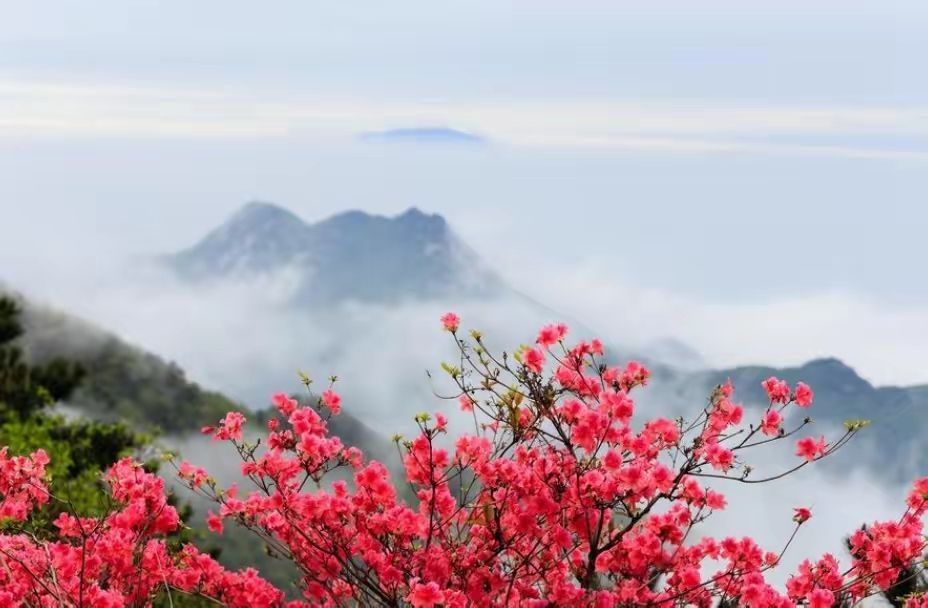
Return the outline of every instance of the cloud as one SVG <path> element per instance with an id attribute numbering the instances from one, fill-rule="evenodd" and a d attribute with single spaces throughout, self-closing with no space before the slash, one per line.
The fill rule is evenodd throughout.
<path id="1" fill-rule="evenodd" d="M 845 568 L 851 564 L 842 540 L 863 524 L 886 520 L 897 520 L 905 510 L 905 487 L 886 484 L 871 474 L 855 468 L 851 462 L 853 445 L 830 456 L 849 465 L 838 475 L 813 465 L 802 469 L 780 480 L 759 484 L 748 484 L 719 480 L 705 480 L 704 484 L 724 493 L 728 501 L 728 507 L 707 520 L 699 533 L 717 538 L 751 536 L 766 550 L 781 552 L 795 525 L 791 518 L 795 507 L 810 507 L 814 516 L 803 525 L 778 566 L 768 574 L 768 579 L 781 587 L 804 559 L 816 560 L 826 552 L 834 554 Z M 748 462 L 759 467 L 755 471 L 780 472 L 796 465 L 790 442 L 776 443 L 763 456 L 752 456 Z"/>
<path id="2" fill-rule="evenodd" d="M 548 136 L 541 134 L 520 139 L 522 145 L 531 145 L 555 147 L 592 148 L 674 154 L 733 154 L 742 153 L 769 156 L 804 157 L 825 157 L 854 159 L 928 161 L 928 151 L 880 148 L 848 145 L 829 145 L 814 143 L 802 145 L 769 143 L 753 141 L 714 139 L 703 139 L 684 137 L 582 136 Z"/>
<path id="3" fill-rule="evenodd" d="M 305 369 L 322 385 L 329 374 L 337 374 L 346 409 L 383 435 L 384 447 L 393 433 L 413 434 L 412 416 L 419 411 L 443 411 L 451 415 L 453 432 L 470 428 L 453 401 L 444 401 L 434 394 L 450 394 L 450 383 L 441 379 L 440 372 L 430 382 L 424 370 L 437 370 L 440 360 L 454 361 L 455 348 L 436 320 L 450 305 L 440 301 L 389 306 L 353 304 L 313 315 L 287 308 L 285 277 L 271 277 L 247 284 L 228 284 L 192 290 L 153 270 L 135 267 L 131 279 L 123 275 L 37 282 L 30 290 L 117 331 L 132 341 L 178 361 L 198 381 L 246 399 L 259 408 L 275 390 L 299 390 L 295 370 Z M 711 518 L 700 532 L 717 536 L 753 535 L 765 549 L 779 551 L 792 531 L 792 508 L 810 505 L 815 516 L 802 529 L 771 579 L 782 584 L 799 561 L 832 551 L 846 562 L 841 540 L 863 522 L 899 516 L 905 490 L 860 468 L 861 453 L 843 449 L 833 456 L 838 467 L 807 467 L 786 479 L 757 486 L 718 481 L 706 483 L 728 495 L 729 507 Z M 788 324 L 803 326 L 803 314 L 816 313 L 805 319 L 805 328 L 835 316 L 835 301 L 778 303 L 746 309 L 696 302 L 656 290 L 597 286 L 597 272 L 565 274 L 549 268 L 553 289 L 544 294 L 571 293 L 581 285 L 586 289 L 585 306 L 566 311 L 597 320 L 606 338 L 622 341 L 629 335 L 646 342 L 658 329 L 693 339 L 712 356 L 717 356 L 716 343 L 748 358 L 759 353 L 757 349 L 790 335 Z M 490 347 L 497 352 L 531 340 L 542 316 L 529 315 L 519 300 L 457 303 L 465 326 L 483 329 Z M 237 474 L 222 447 L 198 439 L 166 438 L 186 458 L 222 473 L 230 480 Z M 780 442 L 750 453 L 746 460 L 761 475 L 781 472 L 797 464 L 790 442 Z M 757 319 L 783 317 L 782 324 L 764 327 Z M 553 306 L 569 306 L 570 301 L 554 299 Z M 643 407 L 649 417 L 661 411 Z"/>
<path id="4" fill-rule="evenodd" d="M 918 306 L 895 305 L 856 293 L 840 291 L 808 292 L 788 297 L 768 297 L 758 301 L 728 301 L 678 292 L 670 288 L 642 286 L 624 278 L 615 269 L 620 266 L 598 258 L 567 265 L 549 262 L 544 273 L 533 277 L 532 283 L 517 286 L 557 310 L 587 321 L 612 343 L 633 345 L 646 350 L 651 343 L 668 338 L 677 339 L 695 349 L 712 368 L 751 364 L 796 365 L 815 358 L 837 356 L 863 376 L 877 385 L 914 385 L 928 382 L 924 361 L 928 360 L 928 311 Z"/>
<path id="5" fill-rule="evenodd" d="M 488 133 L 497 141 L 508 146 L 629 150 L 657 154 L 746 154 L 928 161 L 928 150 L 923 138 L 928 135 L 928 108 L 919 106 L 772 106 L 642 99 L 462 100 L 451 103 L 327 98 L 308 101 L 293 91 L 269 91 L 260 96 L 230 86 L 211 88 L 96 83 L 91 85 L 0 79 L 0 135 L 33 137 L 250 138 L 310 137 L 316 141 L 351 141 L 360 130 L 367 141 L 477 142 L 485 139 L 476 133 Z M 874 135 L 915 138 L 916 147 L 894 145 L 892 137 L 883 137 L 877 146 L 872 140 Z M 418 127 L 383 129 L 384 124 L 461 125 L 456 127 Z M 835 135 L 843 136 L 841 145 L 832 142 Z"/>
<path id="6" fill-rule="evenodd" d="M 555 320 L 517 297 L 486 301 L 433 301 L 381 304 L 347 303 L 310 312 L 289 305 L 293 279 L 287 269 L 263 278 L 190 287 L 152 266 L 136 263 L 130 271 L 109 269 L 104 276 L 69 278 L 67 271 L 52 281 L 48 275 L 27 284 L 14 284 L 30 296 L 86 318 L 140 346 L 179 363 L 193 379 L 258 408 L 266 407 L 273 392 L 302 390 L 297 373 L 304 370 L 323 386 L 331 375 L 338 375 L 347 406 L 367 424 L 387 435 L 412 431 L 414 412 L 446 407 L 433 393 L 433 388 L 450 388 L 430 382 L 425 372 L 438 370 L 442 360 L 452 361 L 456 353 L 452 339 L 440 329 L 439 316 L 453 307 L 463 316 L 467 327 L 479 327 L 499 350 L 512 350 L 531 337 L 541 324 Z"/>

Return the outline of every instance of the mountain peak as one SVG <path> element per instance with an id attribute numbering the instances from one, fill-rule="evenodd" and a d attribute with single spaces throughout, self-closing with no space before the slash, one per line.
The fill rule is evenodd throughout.
<path id="1" fill-rule="evenodd" d="M 393 235 L 393 238 L 402 239 L 414 235 L 437 240 L 445 239 L 448 234 L 448 226 L 446 221 L 441 215 L 425 213 L 416 207 L 410 207 L 405 211 L 394 216 L 387 216 L 372 214 L 358 210 L 350 210 L 337 214 L 310 226 L 316 233 L 336 230 L 341 232 L 348 231 L 373 231 L 378 234 Z"/>
<path id="2" fill-rule="evenodd" d="M 395 217 L 397 221 L 409 223 L 411 222 L 439 224 L 443 226 L 447 224 L 445 220 L 439 213 L 431 214 L 423 212 L 418 207 L 412 206 L 403 212 Z"/>
<path id="3" fill-rule="evenodd" d="M 800 368 L 800 372 L 810 384 L 817 381 L 821 384 L 826 382 L 836 389 L 848 393 L 867 393 L 873 390 L 873 386 L 863 378 L 851 367 L 839 359 L 832 357 L 810 360 Z M 820 378 L 828 380 L 817 380 Z"/>
<path id="4" fill-rule="evenodd" d="M 248 226 L 252 226 L 269 223 L 279 224 L 282 223 L 305 224 L 300 218 L 286 208 L 270 202 L 256 200 L 248 202 L 244 205 L 227 221 L 225 225 L 231 225 L 240 224 Z"/>
<path id="5" fill-rule="evenodd" d="M 293 288 L 292 300 L 304 303 L 322 303 L 345 300 L 378 301 L 436 297 L 448 294 L 485 294 L 500 287 L 499 281 L 453 233 L 442 215 L 426 213 L 415 207 L 391 217 L 354 210 L 339 213 L 316 223 L 308 224 L 286 209 L 267 202 L 255 201 L 247 204 L 228 220 L 193 247 L 171 257 L 171 264 L 180 275 L 194 279 L 246 278 L 282 274 Z"/>
<path id="6" fill-rule="evenodd" d="M 221 225 L 192 247 L 174 256 L 173 265 L 180 274 L 193 278 L 216 278 L 226 275 L 259 272 L 266 268 L 275 268 L 288 263 L 301 253 L 309 228 L 300 218 L 285 208 L 267 202 L 253 201 L 246 204 Z"/>
<path id="7" fill-rule="evenodd" d="M 852 374 L 856 375 L 856 372 L 848 365 L 836 357 L 822 357 L 807 361 L 802 367 L 820 369 L 831 371 L 840 371 L 844 373 Z"/>
<path id="8" fill-rule="evenodd" d="M 405 211 L 401 214 L 397 216 L 397 219 L 401 219 L 430 217 L 415 206 L 411 206 Z"/>

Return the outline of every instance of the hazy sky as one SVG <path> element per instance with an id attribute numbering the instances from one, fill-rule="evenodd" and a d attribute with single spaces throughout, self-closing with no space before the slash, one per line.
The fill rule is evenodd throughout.
<path id="1" fill-rule="evenodd" d="M 374 394 L 427 392 L 420 366 L 436 333 L 436 309 L 356 310 L 358 335 L 343 338 L 269 314 L 244 295 L 162 292 L 160 284 L 105 285 L 97 278 L 132 258 L 186 247 L 250 199 L 274 200 L 312 221 L 353 207 L 393 215 L 412 205 L 445 215 L 455 229 L 517 288 L 599 331 L 612 345 L 676 337 L 698 349 L 712 366 L 756 362 L 791 364 L 835 354 L 877 383 L 928 383 L 928 204 L 928 4 L 923 0 L 663 0 L 276 1 L 0 0 L 0 278 L 92 319 L 183 365 L 195 380 L 226 390 L 265 372 L 283 390 L 312 350 L 344 345 L 344 359 L 364 362 L 332 371 Z M 897 514 L 901 491 L 889 491 L 853 466 L 861 453 L 853 452 L 839 484 L 817 469 L 750 495 L 733 488 L 723 533 L 739 534 L 763 520 L 760 541 L 773 549 L 788 535 L 793 497 L 800 496 L 819 514 L 793 545 L 788 561 L 840 548 L 840 539 L 866 516 Z M 486 138 L 483 146 L 362 143 L 362 132 L 434 126 L 457 128 Z M 345 407 L 365 414 L 383 406 L 379 399 L 351 401 L 349 387 Z M 437 406 L 410 398 L 411 412 Z M 369 366 L 371 352 L 387 363 Z"/>
<path id="2" fill-rule="evenodd" d="M 161 2 L 3 1 L 0 29 L 0 277 L 48 286 L 76 263 L 86 267 L 186 246 L 247 200 L 258 198 L 286 205 L 311 221 L 350 207 L 391 214 L 413 205 L 444 214 L 463 237 L 518 286 L 617 335 L 645 317 L 653 334 L 687 338 L 717 364 L 763 359 L 783 363 L 836 353 L 878 381 L 928 382 L 928 284 L 925 279 L 928 172 L 928 11 L 923 2 L 698 2 L 502 2 Z M 358 141 L 363 131 L 443 125 L 485 136 L 484 146 L 386 145 Z M 723 319 L 736 328 L 722 336 Z"/>

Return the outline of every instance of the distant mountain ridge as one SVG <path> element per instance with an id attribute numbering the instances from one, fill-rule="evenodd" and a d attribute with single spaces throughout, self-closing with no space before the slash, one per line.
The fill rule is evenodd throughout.
<path id="1" fill-rule="evenodd" d="M 424 213 L 414 208 L 390 219 L 353 210 L 310 225 L 285 209 L 266 203 L 250 203 L 193 247 L 169 258 L 170 265 L 182 276 L 194 281 L 252 277 L 277 272 L 291 272 L 299 284 L 294 301 L 300 305 L 346 301 L 387 302 L 445 297 L 450 303 L 470 296 L 490 300 L 497 296 L 515 294 L 452 231 L 442 216 Z M 873 422 L 856 441 L 858 455 L 867 454 L 863 463 L 900 477 L 909 474 L 919 461 L 918 451 L 928 444 L 928 386 L 904 387 L 875 387 L 836 358 L 817 359 L 796 367 L 744 366 L 727 369 L 707 369 L 697 353 L 675 340 L 664 340 L 640 357 L 653 367 L 655 385 L 642 396 L 643 401 L 690 413 L 702 404 L 715 385 L 731 377 L 736 387 L 738 400 L 760 408 L 767 404 L 760 383 L 772 374 L 793 383 L 802 380 L 812 385 L 817 397 L 809 415 L 821 424 L 811 434 L 838 427 L 848 419 L 867 419 Z M 524 307 L 507 313 L 553 320 L 556 313 L 522 295 Z M 626 348 L 610 346 L 610 352 L 621 360 L 632 354 Z"/>
<path id="2" fill-rule="evenodd" d="M 809 411 L 813 418 L 826 419 L 841 423 L 849 419 L 868 419 L 876 423 L 870 430 L 888 439 L 918 432 L 928 431 L 928 384 L 905 387 L 891 386 L 875 386 L 857 374 L 855 370 L 836 358 L 823 358 L 810 361 L 800 366 L 785 368 L 778 368 L 759 366 L 746 366 L 718 372 L 704 372 L 709 383 L 720 381 L 722 374 L 731 377 L 748 391 L 748 395 L 757 398 L 763 395 L 760 382 L 771 375 L 780 377 L 793 384 L 802 380 L 811 385 L 816 393 L 815 407 Z"/>
<path id="3" fill-rule="evenodd" d="M 808 410 L 794 410 L 787 426 L 791 427 L 807 415 L 818 424 L 807 429 L 808 436 L 825 432 L 824 426 L 840 429 L 845 421 L 864 419 L 872 423 L 862 430 L 846 450 L 828 461 L 828 467 L 846 467 L 848 463 L 862 464 L 892 479 L 900 481 L 928 472 L 928 466 L 921 454 L 928 445 L 928 384 L 906 387 L 890 386 L 875 386 L 862 377 L 852 368 L 835 357 L 810 360 L 802 365 L 783 368 L 758 365 L 692 372 L 677 377 L 669 382 L 669 386 L 658 389 L 661 394 L 676 391 L 674 398 L 693 405 L 703 402 L 714 386 L 731 379 L 735 387 L 735 400 L 763 408 L 768 402 L 760 382 L 771 376 L 777 376 L 793 385 L 800 380 L 809 384 L 815 392 L 814 405 Z"/>
<path id="4" fill-rule="evenodd" d="M 358 211 L 347 211 L 316 223 L 307 223 L 291 212 L 271 203 L 251 202 L 192 247 L 164 259 L 180 277 L 193 282 L 228 279 L 244 279 L 278 273 L 293 280 L 293 301 L 302 304 L 326 304 L 344 300 L 392 301 L 450 295 L 482 296 L 495 294 L 503 288 L 502 281 L 450 229 L 444 218 L 412 208 L 394 217 L 373 215 Z"/>
<path id="5" fill-rule="evenodd" d="M 402 128 L 362 133 L 359 138 L 365 142 L 390 143 L 404 143 L 427 144 L 478 145 L 486 144 L 487 140 L 482 136 L 462 130 L 445 127 L 416 127 L 412 128 Z"/>

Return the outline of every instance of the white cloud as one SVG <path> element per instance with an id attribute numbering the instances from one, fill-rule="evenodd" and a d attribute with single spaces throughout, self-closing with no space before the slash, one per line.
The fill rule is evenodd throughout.
<path id="1" fill-rule="evenodd" d="M 185 138 L 224 137 L 250 138 L 303 137 L 318 140 L 349 140 L 360 132 L 427 125 L 442 125 L 485 134 L 503 145 L 555 148 L 606 148 L 667 154 L 723 154 L 740 153 L 792 156 L 814 155 L 853 158 L 927 160 L 928 152 L 883 145 L 872 146 L 852 140 L 863 136 L 916 137 L 928 135 L 928 107 L 773 106 L 630 99 L 563 100 L 559 101 L 475 100 L 450 103 L 401 101 L 388 98 L 363 102 L 335 97 L 307 99 L 293 91 L 264 90 L 261 95 L 226 86 L 208 89 L 144 86 L 104 83 L 91 85 L 0 79 L 0 134 L 11 136 L 76 137 L 80 136 Z M 770 140 L 773 136 L 805 137 L 801 144 Z M 852 138 L 839 145 L 813 139 L 828 136 Z"/>
<path id="2" fill-rule="evenodd" d="M 91 281 L 86 277 L 41 281 L 30 290 L 115 329 L 131 340 L 180 362 L 195 379 L 238 396 L 249 395 L 253 406 L 265 405 L 263 397 L 277 390 L 297 390 L 296 369 L 304 368 L 323 384 L 328 373 L 338 373 L 346 409 L 383 435 L 414 432 L 411 417 L 417 411 L 444 411 L 452 416 L 452 428 L 462 429 L 455 402 L 442 401 L 430 393 L 434 385 L 440 393 L 451 386 L 439 378 L 433 386 L 423 373 L 455 354 L 448 335 L 439 330 L 437 319 L 446 306 L 436 302 L 392 306 L 356 305 L 314 315 L 280 307 L 287 292 L 275 281 L 190 290 L 159 274 L 145 275 L 136 267 L 134 280 Z M 874 342 L 860 327 L 879 328 L 890 322 L 909 327 L 919 319 L 895 318 L 874 308 L 838 308 L 849 302 L 837 295 L 752 306 L 720 305 L 683 298 L 666 292 L 604 283 L 593 264 L 583 272 L 562 272 L 549 268 L 548 283 L 540 285 L 548 302 L 566 312 L 594 321 L 604 336 L 622 344 L 633 338 L 644 342 L 663 332 L 689 339 L 713 357 L 739 362 L 751 357 L 801 356 L 803 348 L 827 342 L 809 329 L 826 325 L 823 335 L 834 337 L 850 331 L 846 346 L 865 345 L 877 352 L 890 346 Z M 771 579 L 781 585 L 802 559 L 818 557 L 830 550 L 847 562 L 841 540 L 863 522 L 899 516 L 905 490 L 861 469 L 862 453 L 843 450 L 832 456 L 839 466 L 826 470 L 814 465 L 780 481 L 753 486 L 714 480 L 706 483 L 728 495 L 729 508 L 711 518 L 699 533 L 721 537 L 751 535 L 766 549 L 778 551 L 792 532 L 792 507 L 810 505 L 815 516 L 803 528 Z M 468 302 L 459 307 L 465 327 L 480 326 L 493 350 L 509 349 L 531 338 L 542 317 L 528 314 L 521 302 Z M 778 473 L 797 464 L 789 441 L 767 446 L 745 456 L 758 475 Z M 220 446 L 207 447 L 207 442 L 194 440 L 180 444 L 186 458 L 222 471 L 232 468 Z M 582 292 L 580 301 L 568 297 Z"/>
<path id="3" fill-rule="evenodd" d="M 763 549 L 778 552 L 782 550 L 795 525 L 792 520 L 793 507 L 810 507 L 814 516 L 801 527 L 778 567 L 768 574 L 768 580 L 781 587 L 804 559 L 816 560 L 827 552 L 833 553 L 846 568 L 851 564 L 843 543 L 845 538 L 864 523 L 897 519 L 904 512 L 905 488 L 888 486 L 869 473 L 849 467 L 839 476 L 822 470 L 813 464 L 781 480 L 760 484 L 744 484 L 717 480 L 706 484 L 726 495 L 729 505 L 725 510 L 710 517 L 700 532 L 719 538 L 749 536 L 755 539 Z M 760 462 L 768 472 L 779 472 L 795 465 L 795 457 L 791 455 L 788 444 L 776 444 Z M 836 459 L 849 454 L 851 447 L 832 455 Z"/>
<path id="4" fill-rule="evenodd" d="M 693 347 L 715 368 L 747 364 L 796 365 L 818 357 L 838 356 L 869 380 L 878 384 L 922 384 L 928 381 L 928 311 L 918 307 L 897 306 L 860 295 L 843 292 L 805 293 L 790 297 L 769 297 L 757 302 L 733 302 L 677 293 L 671 289 L 639 286 L 624 280 L 611 265 L 595 261 L 566 266 L 548 265 L 545 273 L 533 278 L 534 284 L 521 287 L 554 308 L 587 321 L 613 343 L 643 345 L 665 338 L 676 338 Z"/>

